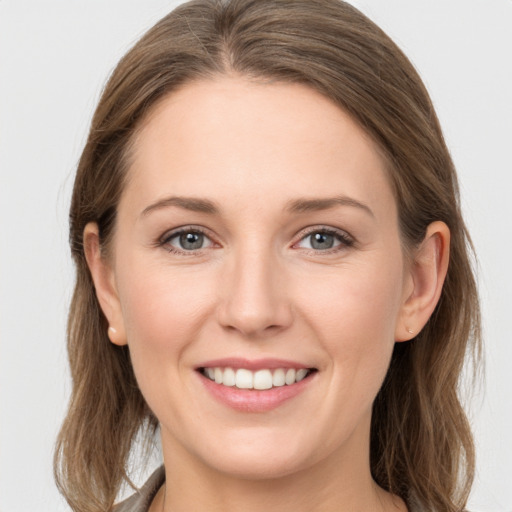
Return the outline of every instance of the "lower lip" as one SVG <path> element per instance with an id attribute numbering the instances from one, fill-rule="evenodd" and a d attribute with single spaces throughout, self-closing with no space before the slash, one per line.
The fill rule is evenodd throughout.
<path id="1" fill-rule="evenodd" d="M 291 385 L 286 385 L 265 390 L 254 390 L 242 389 L 218 384 L 199 373 L 198 374 L 205 387 L 218 401 L 231 408 L 239 411 L 248 412 L 265 412 L 277 408 L 285 402 L 295 397 L 304 391 L 310 385 L 316 374 L 315 372 L 302 380 Z"/>

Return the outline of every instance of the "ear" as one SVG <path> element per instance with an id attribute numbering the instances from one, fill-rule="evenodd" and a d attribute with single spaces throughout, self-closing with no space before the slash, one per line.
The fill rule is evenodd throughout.
<path id="1" fill-rule="evenodd" d="M 444 222 L 436 221 L 428 226 L 423 242 L 414 251 L 412 255 L 404 292 L 404 299 L 396 328 L 395 341 L 406 341 L 415 337 L 423 328 L 432 314 L 440 298 L 449 263 L 450 233 L 448 226 Z"/>
<path id="2" fill-rule="evenodd" d="M 119 345 L 126 345 L 127 343 L 121 307 L 115 283 L 113 268 L 101 250 L 98 227 L 96 223 L 92 222 L 87 224 L 84 230 L 83 237 L 84 250 L 86 259 L 94 284 L 97 298 L 101 308 L 109 324 L 108 335 L 112 343 Z"/>

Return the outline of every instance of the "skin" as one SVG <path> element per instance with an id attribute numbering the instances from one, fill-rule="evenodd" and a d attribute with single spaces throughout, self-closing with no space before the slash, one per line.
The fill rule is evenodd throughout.
<path id="1" fill-rule="evenodd" d="M 347 114 L 311 88 L 296 84 L 259 84 L 234 76 L 189 84 L 164 99 L 145 121 L 136 138 L 129 179 L 119 204 L 117 224 L 110 258 L 100 254 L 96 224 L 89 224 L 84 233 L 86 253 L 101 306 L 112 328 L 108 331 L 113 344 L 128 344 L 140 389 L 160 423 L 167 482 L 155 499 L 150 510 L 181 511 L 405 511 L 405 503 L 379 488 L 371 478 L 369 463 L 369 435 L 372 403 L 386 374 L 394 343 L 407 341 L 424 326 L 438 301 L 448 262 L 449 230 L 441 221 L 429 226 L 424 242 L 406 259 L 398 227 L 397 208 L 383 159 L 374 143 Z M 318 370 L 302 392 L 270 412 L 250 413 L 231 409 L 208 394 L 195 368 L 203 361 L 224 357 L 293 359 Z M 182 248 L 174 230 L 186 226 L 200 227 L 206 235 L 202 248 L 193 252 Z M 218 212 L 194 211 L 176 204 L 153 205 L 175 196 L 211 201 Z M 311 249 L 311 233 L 327 228 L 342 234 L 331 249 Z M 318 209 L 289 210 L 294 201 L 345 197 L 345 202 Z"/>

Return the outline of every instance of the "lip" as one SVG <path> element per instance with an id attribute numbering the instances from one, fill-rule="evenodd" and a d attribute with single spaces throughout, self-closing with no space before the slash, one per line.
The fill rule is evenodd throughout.
<path id="1" fill-rule="evenodd" d="M 307 390 L 316 379 L 317 371 L 313 372 L 302 380 L 290 385 L 286 385 L 265 390 L 244 389 L 218 384 L 203 375 L 200 371 L 195 371 L 205 389 L 215 400 L 232 409 L 247 413 L 262 413 L 276 409 L 286 402 Z M 230 358 L 206 362 L 197 369 L 208 367 L 229 367 L 251 369 L 249 370 L 284 368 L 307 368 L 307 366 L 285 360 L 268 360 L 248 361 L 237 358 L 233 359 Z"/>
<path id="2" fill-rule="evenodd" d="M 235 357 L 231 358 L 225 358 L 206 361 L 196 366 L 196 371 L 202 368 L 229 367 L 236 369 L 247 369 L 253 371 L 264 369 L 276 369 L 280 368 L 287 369 L 292 368 L 296 369 L 307 368 L 312 368 L 312 367 L 296 361 L 272 358 L 266 358 L 251 360 Z"/>

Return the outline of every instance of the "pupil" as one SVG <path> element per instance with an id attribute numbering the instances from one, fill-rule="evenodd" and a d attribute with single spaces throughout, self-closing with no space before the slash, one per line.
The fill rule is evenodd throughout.
<path id="1" fill-rule="evenodd" d="M 329 249 L 333 247 L 334 243 L 334 236 L 329 234 L 321 233 L 316 233 L 311 236 L 311 244 L 312 248 L 317 249 Z"/>
<path id="2" fill-rule="evenodd" d="M 185 233 L 180 236 L 180 243 L 183 248 L 189 250 L 193 250 L 202 248 L 204 238 L 202 234 L 198 233 Z"/>

